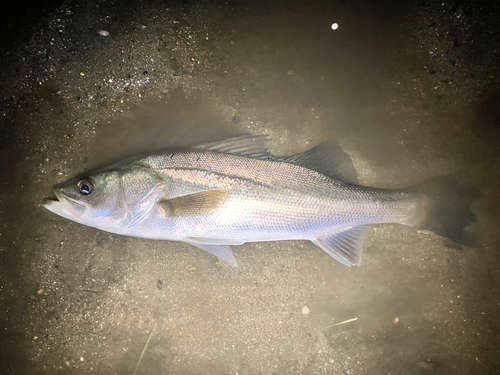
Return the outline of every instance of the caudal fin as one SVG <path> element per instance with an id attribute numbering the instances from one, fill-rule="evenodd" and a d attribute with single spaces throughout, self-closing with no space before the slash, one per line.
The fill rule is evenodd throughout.
<path id="1" fill-rule="evenodd" d="M 422 196 L 424 203 L 422 207 L 423 211 L 423 219 L 419 227 L 421 229 L 429 230 L 443 237 L 445 237 L 463 245 L 474 246 L 478 240 L 469 227 L 475 220 L 475 216 L 471 208 L 474 201 L 479 197 L 479 193 L 473 188 L 457 182 L 449 178 L 441 178 L 432 180 L 409 190 Z"/>

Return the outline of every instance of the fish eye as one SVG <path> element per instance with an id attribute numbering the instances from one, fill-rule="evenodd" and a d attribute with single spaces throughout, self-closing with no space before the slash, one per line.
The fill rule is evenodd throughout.
<path id="1" fill-rule="evenodd" d="M 85 195 L 91 194 L 94 189 L 94 184 L 91 182 L 87 180 L 83 179 L 78 182 L 78 188 L 81 193 Z"/>

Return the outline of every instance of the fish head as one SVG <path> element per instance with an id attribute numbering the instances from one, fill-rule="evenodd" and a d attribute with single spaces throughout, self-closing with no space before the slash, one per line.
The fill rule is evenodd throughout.
<path id="1" fill-rule="evenodd" d="M 117 233 L 129 234 L 143 222 L 156 203 L 163 198 L 165 181 L 152 169 L 147 166 L 135 164 L 130 164 L 123 166 L 113 167 L 79 176 L 54 186 L 53 191 L 56 199 L 46 199 L 42 205 L 50 211 L 68 219 L 90 226 Z"/>

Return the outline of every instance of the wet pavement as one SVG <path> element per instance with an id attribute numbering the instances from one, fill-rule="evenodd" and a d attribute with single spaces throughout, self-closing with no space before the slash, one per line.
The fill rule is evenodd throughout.
<path id="1" fill-rule="evenodd" d="M 404 374 L 493 374 L 500 371 L 500 192 L 499 28 L 496 24 L 499 12 L 497 5 L 430 2 L 406 3 L 388 1 L 370 5 L 359 2 L 256 2 L 251 5 L 234 2 L 193 2 L 171 3 L 130 1 L 123 5 L 91 1 L 61 3 L 8 31 L 13 35 L 4 41 L 0 77 L 0 131 L 2 156 L 0 214 L 0 372 L 15 374 Z M 97 165 L 137 153 L 216 140 L 234 134 L 271 134 L 271 152 L 280 155 L 296 154 L 324 141 L 335 140 L 352 157 L 361 184 L 381 188 L 404 188 L 434 177 L 450 176 L 477 189 L 480 194 L 473 207 L 478 220 L 470 229 L 480 238 L 477 247 L 462 246 L 434 234 L 398 225 L 374 225 L 365 243 L 362 267 L 346 268 L 308 242 L 269 242 L 233 247 L 240 268 L 233 268 L 207 253 L 185 244 L 123 237 L 80 225 L 52 214 L 40 205 L 54 184 Z"/>

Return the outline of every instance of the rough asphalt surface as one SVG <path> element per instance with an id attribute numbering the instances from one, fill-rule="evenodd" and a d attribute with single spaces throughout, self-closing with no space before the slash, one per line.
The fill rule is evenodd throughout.
<path id="1" fill-rule="evenodd" d="M 1 198 L 0 205 L 0 374 L 219 374 L 494 374 L 500 372 L 500 154 L 500 93 L 498 5 L 437 2 L 328 2 L 273 1 L 244 4 L 233 2 L 104 2 L 92 0 L 51 4 L 46 10 L 18 20 L 4 15 L 0 81 Z M 481 193 L 473 207 L 478 220 L 471 230 L 479 235 L 478 247 L 460 246 L 436 235 L 397 225 L 374 226 L 365 243 L 362 267 L 346 268 L 308 242 L 279 242 L 248 244 L 233 248 L 240 267 L 234 268 L 205 252 L 184 244 L 129 238 L 98 231 L 56 216 L 40 206 L 43 198 L 51 195 L 51 186 L 87 169 L 137 152 L 216 140 L 233 134 L 271 134 L 271 150 L 277 155 L 293 155 L 326 140 L 336 140 L 352 158 L 362 184 L 382 188 L 401 188 L 440 176 L 452 176 L 473 186 Z"/>

